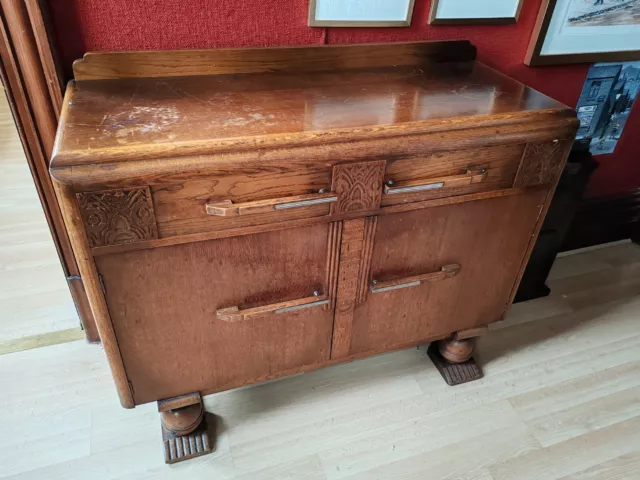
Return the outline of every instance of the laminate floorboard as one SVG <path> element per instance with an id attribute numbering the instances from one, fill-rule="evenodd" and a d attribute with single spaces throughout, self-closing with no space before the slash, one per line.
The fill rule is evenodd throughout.
<path id="1" fill-rule="evenodd" d="M 263 384 L 205 397 L 206 410 L 216 414 L 219 437 L 213 454 L 171 466 L 164 465 L 158 415 L 154 403 L 127 410 L 120 407 L 101 347 L 76 341 L 0 355 L 0 381 L 4 395 L 0 396 L 0 478 L 51 480 L 251 479 L 352 480 L 380 479 L 515 480 L 640 479 L 640 251 L 640 247 L 627 243 L 558 258 L 550 282 L 552 296 L 513 306 L 506 321 L 492 326 L 488 335 L 479 342 L 478 357 L 486 373 L 482 380 L 448 388 L 426 355 L 426 345 Z"/>

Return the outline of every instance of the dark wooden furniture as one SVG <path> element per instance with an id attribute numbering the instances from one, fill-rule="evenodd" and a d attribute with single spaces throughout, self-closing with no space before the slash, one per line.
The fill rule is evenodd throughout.
<path id="1" fill-rule="evenodd" d="M 467 42 L 332 47 L 92 54 L 76 64 L 76 81 L 67 90 L 51 169 L 82 274 L 123 406 L 159 401 L 168 463 L 206 452 L 212 447 L 203 425 L 202 395 L 430 341 L 439 341 L 429 352 L 450 384 L 476 379 L 482 374 L 472 358 L 474 338 L 484 333 L 488 324 L 502 319 L 509 307 L 571 145 L 578 123 L 572 110 L 474 61 L 475 49 Z"/>
<path id="2" fill-rule="evenodd" d="M 572 225 L 577 210 L 582 202 L 590 177 L 597 167 L 597 163 L 589 152 L 589 143 L 578 145 L 574 144 L 560 179 L 534 248 L 531 253 L 528 263 L 519 285 L 515 298 L 514 303 L 525 301 L 549 295 L 550 291 L 546 284 L 547 278 L 554 264 L 556 257 L 562 250 L 563 243 Z"/>
<path id="3" fill-rule="evenodd" d="M 0 0 L 0 76 L 8 100 L 43 209 L 85 334 L 90 342 L 99 342 L 99 337 L 76 260 L 56 197 L 52 180 L 48 173 L 48 169 L 63 97 L 62 83 L 53 46 L 49 38 L 48 18 L 44 2 L 37 0 Z"/>

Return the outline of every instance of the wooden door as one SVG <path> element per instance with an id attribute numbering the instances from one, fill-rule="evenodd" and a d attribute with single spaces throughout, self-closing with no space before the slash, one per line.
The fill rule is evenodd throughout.
<path id="1" fill-rule="evenodd" d="M 198 391 L 220 390 L 268 378 L 282 371 L 327 360 L 330 354 L 333 314 L 332 282 L 330 272 L 335 272 L 336 256 L 340 224 L 322 224 L 309 227 L 275 231 L 96 257 L 97 268 L 103 280 L 107 302 L 128 377 L 131 383 L 136 404 Z"/>
<path id="2" fill-rule="evenodd" d="M 353 312 L 349 354 L 353 354 L 407 344 L 449 334 L 458 330 L 487 324 L 501 319 L 506 307 L 547 192 L 538 190 L 522 194 L 379 216 L 377 220 L 366 290 Z"/>

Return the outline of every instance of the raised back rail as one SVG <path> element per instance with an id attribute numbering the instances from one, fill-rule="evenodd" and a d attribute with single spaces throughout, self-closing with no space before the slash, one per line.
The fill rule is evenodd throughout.
<path id="1" fill-rule="evenodd" d="M 241 48 L 194 50 L 140 51 L 128 52 L 91 52 L 75 62 L 73 66 L 75 80 L 90 80 L 155 77 L 258 73 L 265 72 L 294 72 L 338 70 L 392 66 L 426 66 L 431 63 L 448 62 L 464 62 L 476 60 L 476 49 L 469 41 L 439 41 L 384 44 L 333 45 L 309 47 Z"/>

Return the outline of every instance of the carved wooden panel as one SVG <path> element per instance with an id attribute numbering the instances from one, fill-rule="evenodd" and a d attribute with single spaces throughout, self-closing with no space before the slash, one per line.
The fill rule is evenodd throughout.
<path id="1" fill-rule="evenodd" d="M 123 190 L 116 190 L 82 193 L 76 195 L 90 246 L 95 247 L 128 243 L 159 238 L 158 234 L 153 206 L 149 187 L 140 187 Z"/>
<path id="2" fill-rule="evenodd" d="M 385 160 L 337 165 L 333 168 L 332 191 L 339 195 L 339 199 L 332 207 L 332 213 L 339 213 L 370 210 L 379 208 L 381 200 L 385 166 L 386 162 Z"/>
<path id="3" fill-rule="evenodd" d="M 560 174 L 564 164 L 563 160 L 568 146 L 568 140 L 560 141 L 533 143 L 527 144 L 514 183 L 514 187 L 526 187 L 530 186 L 554 183 Z"/>

